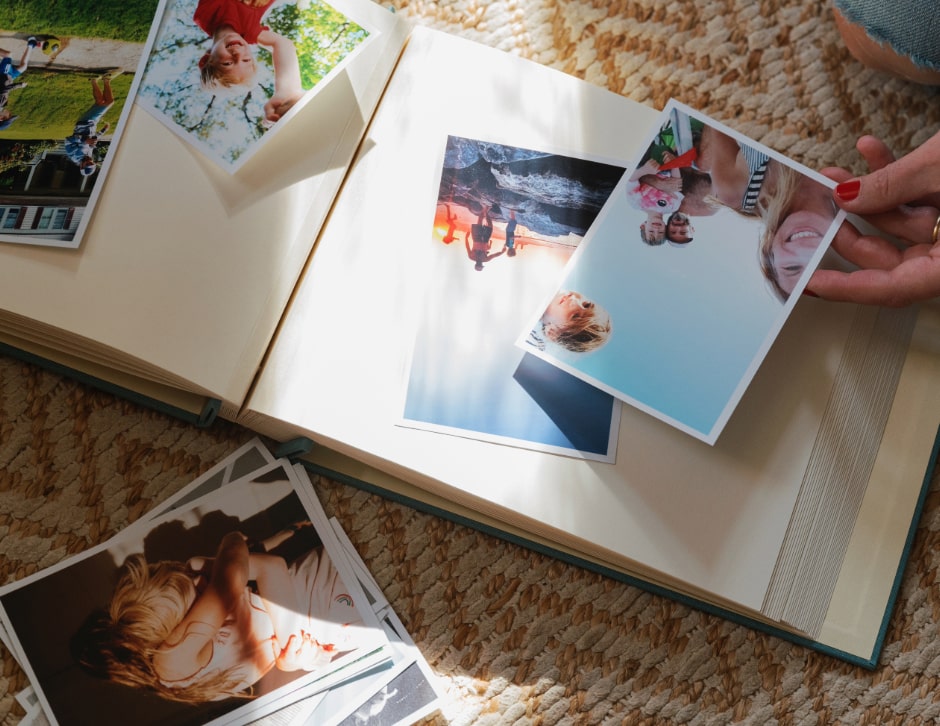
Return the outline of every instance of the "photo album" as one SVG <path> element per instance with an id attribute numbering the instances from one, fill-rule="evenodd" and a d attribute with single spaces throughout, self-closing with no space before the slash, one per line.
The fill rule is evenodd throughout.
<path id="1" fill-rule="evenodd" d="M 939 308 L 892 310 L 829 303 L 801 294 L 817 265 L 839 264 L 826 250 L 845 217 L 832 203 L 832 181 L 735 130 L 735 118 L 712 119 L 674 99 L 658 110 L 506 52 L 416 26 L 372 0 L 166 0 L 142 20 L 108 30 L 131 54 L 120 64 L 95 60 L 106 43 L 61 16 L 60 3 L 40 0 L 25 19 L 0 9 L 10 52 L 3 66 L 28 83 L 3 97 L 10 125 L 0 130 L 0 228 L 19 244 L 0 245 L 0 349 L 203 426 L 222 416 L 282 444 L 301 467 L 261 454 L 247 473 L 230 461 L 188 494 L 98 548 L 0 590 L 5 636 L 33 682 L 41 707 L 56 715 L 91 670 L 107 677 L 117 644 L 104 644 L 100 612 L 154 569 L 186 573 L 189 614 L 159 641 L 150 682 L 158 693 L 212 692 L 199 674 L 225 651 L 205 628 L 254 556 L 272 564 L 295 597 L 302 577 L 344 624 L 325 641 L 296 625 L 293 653 L 282 653 L 279 598 L 258 581 L 240 603 L 246 623 L 217 624 L 253 658 L 233 669 L 213 666 L 213 689 L 252 695 L 200 705 L 218 724 L 286 707 L 338 714 L 362 699 L 341 695 L 347 681 L 377 678 L 374 694 L 434 693 L 403 632 L 364 570 L 319 510 L 305 472 L 325 474 L 861 665 L 874 667 L 936 455 L 940 407 Z M 48 126 L 40 108 L 55 94 L 69 94 L 78 112 L 108 85 L 119 101 L 94 119 L 81 143 L 96 165 L 87 174 L 63 149 L 72 127 Z M 51 630 L 32 627 L 53 589 L 81 591 L 82 608 Z M 152 701 L 155 718 L 176 719 L 173 700 L 121 690 Z M 81 216 L 68 241 L 50 231 Z"/>

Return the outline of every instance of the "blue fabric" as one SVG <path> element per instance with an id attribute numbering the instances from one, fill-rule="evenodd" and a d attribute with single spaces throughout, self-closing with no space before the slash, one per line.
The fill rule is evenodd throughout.
<path id="1" fill-rule="evenodd" d="M 18 78 L 22 73 L 13 65 L 13 61 L 10 57 L 6 56 L 0 59 L 0 74 L 5 75 L 12 81 Z"/>
<path id="2" fill-rule="evenodd" d="M 887 45 L 898 54 L 907 57 L 916 65 L 930 70 L 940 70 L 940 33 L 937 23 L 940 12 L 940 0 L 834 0 L 835 7 L 850 21 L 862 27 L 873 40 Z"/>

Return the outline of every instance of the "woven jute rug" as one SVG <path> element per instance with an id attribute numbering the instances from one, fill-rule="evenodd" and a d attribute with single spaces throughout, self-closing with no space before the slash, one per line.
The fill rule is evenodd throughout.
<path id="1" fill-rule="evenodd" d="M 934 480 L 878 669 L 866 671 L 468 529 L 328 480 L 315 482 L 327 512 L 337 515 L 431 665 L 446 680 L 447 702 L 431 723 L 478 724 L 712 723 L 915 724 L 940 721 L 940 589 L 937 584 L 940 561 L 940 481 Z M 861 133 L 877 133 L 900 153 L 909 150 L 940 129 L 939 92 L 896 81 L 863 69 L 842 49 L 826 3 L 801 0 L 608 1 L 558 0 L 403 2 L 392 3 L 407 18 L 532 59 L 658 108 L 672 96 L 815 168 L 838 164 L 862 171 L 853 143 Z M 108 538 L 250 438 L 252 433 L 222 421 L 204 431 L 11 359 L 0 357 L 0 583 L 23 577 Z M 16 724 L 23 713 L 13 696 L 28 680 L 1 648 L 0 723 Z"/>

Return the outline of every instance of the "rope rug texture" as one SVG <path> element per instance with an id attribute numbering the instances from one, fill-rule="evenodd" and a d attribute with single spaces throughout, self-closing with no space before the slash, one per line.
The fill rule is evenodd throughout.
<path id="1" fill-rule="evenodd" d="M 916 724 L 940 721 L 940 663 L 938 563 L 940 532 L 940 480 L 933 481 L 878 670 L 870 672 L 757 632 L 321 477 L 315 483 L 326 510 L 340 520 L 429 662 L 446 681 L 447 696 L 442 713 L 428 720 L 436 724 L 657 724 L 661 723 Z M 862 132 L 878 134 L 900 153 L 909 150 L 940 129 L 939 92 L 888 78 L 860 67 L 842 47 L 825 2 L 701 0 L 693 2 L 479 1 L 397 2 L 396 11 L 416 21 L 526 57 L 658 108 L 673 96 L 815 169 L 835 164 L 863 171 L 853 143 Z M 251 432 L 222 421 L 203 431 L 11 359 L 0 357 L 0 583 L 21 578 L 108 538 L 252 437 Z M 16 724 L 24 714 L 13 697 L 28 681 L 6 651 L 0 648 L 0 724 Z"/>

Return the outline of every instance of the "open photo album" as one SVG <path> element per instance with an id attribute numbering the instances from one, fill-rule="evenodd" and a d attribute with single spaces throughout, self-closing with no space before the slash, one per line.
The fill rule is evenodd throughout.
<path id="1" fill-rule="evenodd" d="M 815 265 L 836 263 L 825 251 L 842 218 L 829 203 L 830 181 L 735 130 L 735 118 L 712 119 L 676 101 L 660 111 L 527 60 L 408 23 L 371 0 L 319 4 L 288 0 L 252 10 L 258 43 L 216 48 L 218 58 L 242 57 L 255 67 L 249 83 L 206 90 L 195 71 L 212 61 L 214 42 L 195 20 L 195 4 L 177 1 L 162 22 L 140 92 L 79 251 L 10 244 L 0 250 L 0 349 L 205 426 L 220 415 L 280 442 L 307 467 L 865 666 L 875 664 L 936 453 L 940 408 L 940 359 L 935 346 L 940 310 L 931 304 L 900 311 L 828 303 L 800 294 Z M 265 115 L 279 104 L 286 39 L 301 69 L 303 94 L 272 123 Z M 310 78 L 304 70 L 325 50 L 311 36 L 354 40 Z"/>

